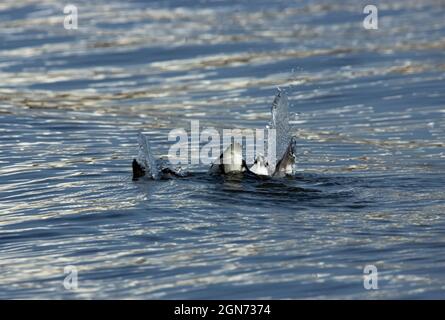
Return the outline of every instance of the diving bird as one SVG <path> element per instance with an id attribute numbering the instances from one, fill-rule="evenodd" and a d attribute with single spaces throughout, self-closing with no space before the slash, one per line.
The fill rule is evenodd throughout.
<path id="1" fill-rule="evenodd" d="M 231 143 L 211 165 L 209 172 L 212 174 L 230 174 L 249 173 L 257 176 L 268 177 L 278 177 L 293 174 L 297 151 L 296 152 L 297 138 L 290 135 L 291 129 L 289 124 L 288 103 L 288 98 L 284 91 L 279 90 L 272 104 L 270 128 L 276 130 L 276 144 L 276 158 L 269 155 L 266 157 L 260 154 L 257 155 L 253 164 L 249 167 L 243 157 L 243 150 L 241 145 L 237 142 Z M 142 177 L 146 176 L 152 179 L 168 179 L 174 177 L 184 177 L 185 175 L 180 170 L 176 170 L 170 167 L 164 162 L 153 157 L 148 140 L 142 133 L 138 137 L 139 143 L 139 153 L 138 158 L 133 160 L 132 166 L 133 172 L 133 180 L 137 180 Z"/>

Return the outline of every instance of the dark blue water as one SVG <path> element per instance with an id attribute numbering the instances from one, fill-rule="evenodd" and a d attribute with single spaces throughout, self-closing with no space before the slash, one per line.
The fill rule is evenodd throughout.
<path id="1" fill-rule="evenodd" d="M 166 2 L 78 1 L 79 29 L 63 29 L 63 5 L 50 1 L 5 1 L 0 6 L 0 298 L 203 298 L 445 298 L 445 13 L 443 1 L 379 1 L 379 30 L 365 30 L 362 25 L 364 2 L 356 1 L 239 1 L 172 1 Z M 131 160 L 138 154 L 137 133 L 144 130 L 158 156 L 167 154 L 169 130 L 190 127 L 190 120 L 200 120 L 201 127 L 232 128 L 262 128 L 268 122 L 270 107 L 278 86 L 288 91 L 298 140 L 297 175 L 281 179 L 242 179 L 208 176 L 204 165 L 193 168 L 191 177 L 161 181 L 131 181 Z M 366 290 L 363 285 L 363 269 L 368 264 L 378 268 L 378 290 Z M 66 290 L 63 284 L 65 266 L 75 266 L 78 271 L 78 290 Z"/>

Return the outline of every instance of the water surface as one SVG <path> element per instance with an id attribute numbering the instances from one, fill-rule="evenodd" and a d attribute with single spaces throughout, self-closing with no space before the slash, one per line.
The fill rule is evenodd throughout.
<path id="1" fill-rule="evenodd" d="M 444 298 L 445 288 L 445 90 L 445 7 L 443 1 L 379 1 L 379 30 L 365 30 L 362 26 L 364 2 L 358 1 L 238 1 L 161 1 L 76 1 L 79 13 L 79 30 L 63 29 L 63 5 L 57 1 L 5 0 L 0 5 L 0 298 L 136 298 L 141 299 L 348 298 Z M 201 127 L 232 128 L 262 128 L 269 120 L 269 110 L 278 86 L 289 92 L 294 131 L 299 144 L 296 176 L 278 180 L 234 179 L 207 176 L 205 166 L 195 168 L 192 176 L 186 179 L 132 182 L 131 161 L 137 154 L 137 133 L 145 131 L 156 154 L 165 155 L 168 149 L 167 133 L 174 128 L 189 128 L 191 120 L 200 120 Z M 379 270 L 379 289 L 368 291 L 363 288 L 363 268 L 371 263 Z M 77 266 L 80 286 L 73 292 L 63 287 L 64 266 Z"/>

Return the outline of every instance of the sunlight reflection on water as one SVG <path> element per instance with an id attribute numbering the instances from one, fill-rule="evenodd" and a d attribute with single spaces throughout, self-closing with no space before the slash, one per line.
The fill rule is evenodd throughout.
<path id="1" fill-rule="evenodd" d="M 0 298 L 442 298 L 444 289 L 445 181 L 444 6 L 440 1 L 392 1 L 378 6 L 382 14 L 379 30 L 366 31 L 361 28 L 362 8 L 361 2 L 330 2 L 242 1 L 236 6 L 227 1 L 194 4 L 151 2 L 79 1 L 79 30 L 63 30 L 63 5 L 50 0 L 38 2 L 5 0 L 0 5 L 0 265 Z M 156 154 L 165 155 L 168 149 L 167 134 L 173 128 L 189 128 L 191 119 L 200 120 L 202 126 L 262 128 L 268 123 L 269 109 L 277 86 L 287 88 L 290 96 L 290 112 L 297 113 L 294 133 L 298 138 L 298 174 L 293 178 L 278 180 L 233 180 L 205 175 L 206 167 L 197 167 L 190 179 L 131 182 L 131 161 L 137 154 L 137 133 L 147 132 Z M 373 263 L 381 270 L 378 291 L 363 290 L 363 266 Z M 63 289 L 63 267 L 74 264 L 79 270 L 79 290 L 72 292 Z"/>

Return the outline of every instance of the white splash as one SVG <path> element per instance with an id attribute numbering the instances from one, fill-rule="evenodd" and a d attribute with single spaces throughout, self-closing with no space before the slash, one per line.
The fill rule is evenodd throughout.
<path id="1" fill-rule="evenodd" d="M 146 172 L 146 176 L 150 177 L 153 179 L 159 179 L 160 175 L 160 170 L 158 166 L 157 162 L 153 156 L 147 137 L 143 134 L 139 132 L 138 140 L 139 146 L 139 150 L 137 158 L 137 162 L 142 166 L 143 166 Z"/>
<path id="2" fill-rule="evenodd" d="M 284 157 L 287 151 L 291 151 L 295 151 L 295 145 L 290 149 L 288 150 L 289 145 L 290 146 L 292 138 L 292 129 L 289 123 L 290 116 L 288 110 L 288 97 L 285 91 L 279 90 L 273 102 L 271 110 L 271 120 L 269 128 L 276 130 L 276 159 L 268 159 L 269 163 L 274 170 L 275 168 L 275 164 Z"/>

